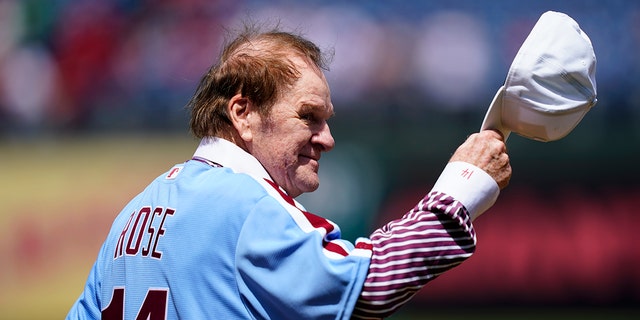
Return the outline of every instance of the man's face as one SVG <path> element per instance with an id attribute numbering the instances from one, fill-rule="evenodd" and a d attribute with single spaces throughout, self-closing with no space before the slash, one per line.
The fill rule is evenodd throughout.
<path id="1" fill-rule="evenodd" d="M 334 112 L 330 97 L 330 91 L 325 78 L 321 71 L 310 67 L 300 58 L 291 58 L 302 75 L 288 91 L 284 92 L 272 108 L 269 118 L 265 119 L 259 118 L 252 131 L 253 138 L 249 146 L 249 152 L 259 160 L 277 184 L 283 188 L 290 196 L 295 197 L 303 193 L 316 190 L 319 185 L 318 171 L 321 152 L 331 151 L 335 144 L 327 122 Z"/>

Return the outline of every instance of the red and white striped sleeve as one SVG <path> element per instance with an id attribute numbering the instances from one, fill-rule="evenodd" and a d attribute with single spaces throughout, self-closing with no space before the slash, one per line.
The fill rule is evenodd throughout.
<path id="1" fill-rule="evenodd" d="M 499 189 L 494 180 L 479 168 L 462 162 L 448 164 L 430 193 L 400 219 L 392 221 L 371 234 L 372 255 L 367 277 L 352 315 L 353 319 L 378 319 L 387 317 L 411 299 L 411 297 L 427 283 L 446 271 L 458 265 L 471 256 L 476 246 L 476 236 L 471 222 L 492 205 L 498 197 Z"/>

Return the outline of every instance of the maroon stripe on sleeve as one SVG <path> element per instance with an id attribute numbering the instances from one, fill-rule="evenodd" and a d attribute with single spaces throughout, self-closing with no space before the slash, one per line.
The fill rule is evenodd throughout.
<path id="1" fill-rule="evenodd" d="M 400 219 L 390 222 L 370 235 L 373 252 L 367 277 L 353 314 L 354 319 L 376 319 L 389 316 L 407 301 L 427 283 L 446 271 L 458 265 L 471 256 L 475 249 L 476 239 L 469 215 L 464 206 L 451 197 L 443 193 L 431 192 Z"/>

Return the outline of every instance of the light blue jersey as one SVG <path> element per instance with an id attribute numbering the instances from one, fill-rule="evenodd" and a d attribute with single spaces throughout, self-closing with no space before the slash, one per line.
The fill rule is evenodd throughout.
<path id="1" fill-rule="evenodd" d="M 193 160 L 175 166 L 155 180 L 128 204 L 116 218 L 88 278 L 85 289 L 68 314 L 68 319 L 348 319 L 362 288 L 370 262 L 371 246 L 367 239 L 358 239 L 355 245 L 340 239 L 340 229 L 328 220 L 311 214 L 276 186 L 256 159 L 231 143 L 222 139 L 205 138 L 199 147 Z"/>

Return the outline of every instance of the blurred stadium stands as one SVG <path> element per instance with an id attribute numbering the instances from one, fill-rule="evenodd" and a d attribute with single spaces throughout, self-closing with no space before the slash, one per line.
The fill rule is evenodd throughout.
<path id="1" fill-rule="evenodd" d="M 49 134 L 120 130 L 184 130 L 185 115 L 182 109 L 200 77 L 217 55 L 225 27 L 235 27 L 246 15 L 259 19 L 281 19 L 283 25 L 300 29 L 322 46 L 335 48 L 335 57 L 329 77 L 339 112 L 359 117 L 363 109 L 368 113 L 398 113 L 400 118 L 416 109 L 449 112 L 483 112 L 498 86 L 503 82 L 512 58 L 540 14 L 547 10 L 563 11 L 572 16 L 592 39 L 598 59 L 599 108 L 605 110 L 602 121 L 637 121 L 640 63 L 636 57 L 640 44 L 640 5 L 635 1 L 543 1 L 517 2 L 504 0 L 486 1 L 307 1 L 302 4 L 286 1 L 132 0 L 56 0 L 2 0 L 0 4 L 0 106 L 2 138 L 30 134 Z"/>

